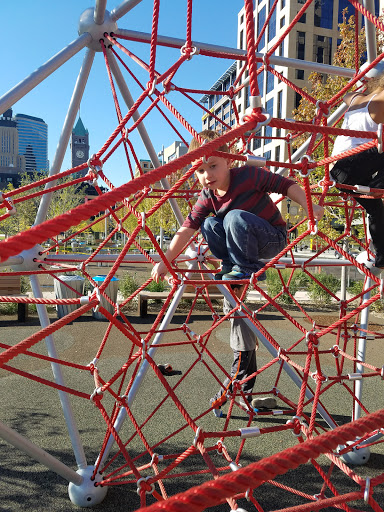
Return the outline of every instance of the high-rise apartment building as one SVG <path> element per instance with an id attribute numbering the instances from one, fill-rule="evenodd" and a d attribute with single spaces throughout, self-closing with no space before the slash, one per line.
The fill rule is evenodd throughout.
<path id="1" fill-rule="evenodd" d="M 24 170 L 28 172 L 48 172 L 48 127 L 44 120 L 40 118 L 24 114 L 16 114 L 15 119 L 17 126 L 19 141 L 19 153 L 25 156 L 25 166 Z"/>
<path id="2" fill-rule="evenodd" d="M 25 157 L 19 154 L 19 137 L 17 128 L 17 124 L 12 115 L 12 109 L 8 109 L 0 118 L 0 189 L 5 189 L 11 182 L 14 186 L 18 186 L 19 182 L 19 175 L 25 170 Z"/>
<path id="3" fill-rule="evenodd" d="M 348 0 L 315 0 L 305 12 L 274 53 L 277 56 L 317 63 L 332 64 L 333 55 L 340 41 L 338 25 L 342 22 L 342 11 L 347 6 L 349 15 L 354 14 L 354 10 Z M 259 76 L 258 84 L 263 106 L 266 112 L 275 118 L 292 118 L 292 112 L 299 104 L 301 96 L 270 72 L 263 71 Z M 271 16 L 267 27 L 259 42 L 257 50 L 260 54 L 264 54 L 277 42 L 304 4 L 306 0 L 279 0 L 275 10 Z M 272 160 L 283 161 L 289 156 L 286 141 L 267 137 L 280 137 L 286 135 L 283 130 L 266 125 L 256 134 L 262 137 L 253 140 L 251 149 L 255 154 Z M 208 106 L 211 114 L 205 114 L 202 119 L 202 129 L 222 129 L 221 123 L 213 118 L 213 114 L 231 126 L 236 123 L 228 96 L 204 95 L 200 101 Z M 296 66 L 275 66 L 275 69 L 291 82 L 301 88 L 307 84 L 310 71 Z M 271 10 L 274 0 L 254 0 L 255 34 L 259 34 Z M 212 87 L 211 90 L 227 90 L 235 80 L 242 66 L 242 61 L 234 62 Z M 238 14 L 237 48 L 246 49 L 246 29 L 245 10 L 243 7 Z M 249 87 L 245 87 L 237 96 L 235 102 L 241 117 L 249 105 Z M 375 0 L 375 15 L 379 14 L 379 0 Z M 242 79 L 248 77 L 247 72 Z"/>

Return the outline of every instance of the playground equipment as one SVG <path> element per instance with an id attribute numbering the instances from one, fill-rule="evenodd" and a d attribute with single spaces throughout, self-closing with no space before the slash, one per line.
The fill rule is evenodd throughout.
<path id="1" fill-rule="evenodd" d="M 341 243 L 351 236 L 351 225 L 356 205 L 350 195 L 334 193 L 328 165 L 336 159 L 325 152 L 321 161 L 310 161 L 317 140 L 345 133 L 335 125 L 344 111 L 340 106 L 327 118 L 326 112 L 337 105 L 344 92 L 352 87 L 383 58 L 372 55 L 372 30 L 367 30 L 369 64 L 362 72 L 305 62 L 312 69 L 352 78 L 343 90 L 327 102 L 319 103 L 315 123 L 301 123 L 265 116 L 256 80 L 259 68 L 279 76 L 272 65 L 290 66 L 290 59 L 273 56 L 273 48 L 263 56 L 256 52 L 252 0 L 244 0 L 247 23 L 247 51 L 192 42 L 192 1 L 186 1 L 186 38 L 182 40 L 157 34 L 160 1 L 154 0 L 152 32 L 148 35 L 119 27 L 122 17 L 141 2 L 127 0 L 109 12 L 103 0 L 80 15 L 79 38 L 0 98 L 0 113 L 5 111 L 83 48 L 85 53 L 49 176 L 19 190 L 2 192 L 0 222 L 17 213 L 17 204 L 40 194 L 41 201 L 34 226 L 0 243 L 1 265 L 30 278 L 33 298 L 0 297 L 1 303 L 36 303 L 42 329 L 12 346 L 1 341 L 0 369 L 58 390 L 78 469 L 72 469 L 6 425 L 0 423 L 0 435 L 68 480 L 71 502 L 81 506 L 94 506 L 104 499 L 109 485 L 135 485 L 143 508 L 149 495 L 160 502 L 151 508 L 173 510 L 185 499 L 190 510 L 200 510 L 226 500 L 231 510 L 237 509 L 237 500 L 249 500 L 249 509 L 264 510 L 257 487 L 267 479 L 281 489 L 284 485 L 274 477 L 310 459 L 318 479 L 312 493 L 285 486 L 287 492 L 303 500 L 294 510 L 318 510 L 330 505 L 352 510 L 347 503 L 362 500 L 374 511 L 383 510 L 376 489 L 384 482 L 384 473 L 366 479 L 345 464 L 367 463 L 371 447 L 382 443 L 384 412 L 365 402 L 362 386 L 364 381 L 383 381 L 383 362 L 365 360 L 366 339 L 382 340 L 382 335 L 368 330 L 368 307 L 382 297 L 382 280 L 342 248 Z M 343 209 L 346 229 L 336 240 L 329 237 L 315 221 L 309 207 L 308 227 L 279 254 L 253 275 L 247 287 L 260 293 L 265 303 L 255 311 L 234 296 L 224 283 L 216 286 L 258 336 L 270 357 L 257 372 L 258 376 L 272 375 L 273 387 L 256 391 L 278 397 L 282 408 L 269 412 L 256 412 L 244 404 L 240 384 L 235 382 L 225 422 L 211 429 L 211 409 L 196 396 L 182 401 L 177 390 L 195 385 L 201 371 L 211 375 L 214 387 L 226 376 L 212 346 L 213 335 L 230 315 L 222 316 L 219 306 L 211 301 L 208 286 L 213 283 L 212 258 L 203 242 L 195 237 L 169 268 L 171 289 L 167 299 L 147 331 L 139 330 L 123 309 L 151 282 L 150 278 L 119 305 L 105 292 L 121 264 L 153 265 L 165 255 L 149 226 L 151 217 L 168 201 L 179 225 L 184 218 L 180 204 L 191 206 L 197 190 L 192 162 L 215 153 L 223 143 L 240 144 L 241 151 L 232 157 L 243 164 L 274 166 L 281 164 L 251 155 L 247 145 L 261 126 L 267 123 L 272 127 L 308 133 L 308 139 L 277 172 L 290 172 L 317 201 Z M 250 76 L 225 91 L 236 110 L 236 92 L 250 86 L 250 108 L 234 127 L 227 127 L 220 138 L 162 166 L 145 127 L 154 109 L 160 109 L 183 141 L 198 133 L 172 105 L 172 94 L 184 94 L 202 113 L 208 111 L 192 99 L 188 84 L 178 85 L 177 71 L 187 60 L 204 55 L 242 60 Z M 279 296 L 269 296 L 257 279 L 268 268 L 291 269 L 291 276 L 300 269 L 317 281 L 314 269 L 320 265 L 356 266 L 366 277 L 364 290 L 350 299 L 337 297 L 328 290 L 340 307 L 338 317 L 331 325 L 323 325 L 291 295 L 292 302 L 304 314 L 301 321 L 279 303 Z M 104 59 L 118 118 L 117 127 L 91 160 L 73 169 L 60 169 L 94 58 Z M 97 347 L 89 356 L 89 363 L 63 360 L 53 341 L 56 333 L 92 309 L 108 321 Z M 56 241 L 45 249 L 41 244 L 84 222 L 91 227 L 90 217 L 102 213 L 114 220 L 114 228 L 90 255 L 53 254 L 62 242 Z M 96 461 L 88 462 L 68 396 L 72 395 L 97 407 L 104 435 Z M 67 185 L 91 181 L 99 196 L 54 219 L 46 220 L 50 197 L 60 186 L 56 178 L 74 175 Z M 95 289 L 91 294 L 69 299 L 44 299 L 38 276 L 45 273 L 56 279 L 62 271 L 80 273 Z M 277 456 L 240 468 L 246 446 L 257 437 L 292 432 L 295 446 Z M 192 364 L 172 387 L 156 365 L 156 351 L 167 345 L 190 348 Z M 163 502 L 168 497 L 167 480 L 186 478 L 207 472 L 214 480 L 197 491 Z M 263 314 L 268 306 L 279 312 L 295 333 L 289 341 L 278 339 L 263 325 Z M 115 188 L 106 169 L 110 156 L 117 151 L 125 152 L 130 173 L 127 183 Z M 134 178 L 132 167 L 140 162 L 129 135 L 137 129 L 155 169 Z M 21 355 L 33 359 L 44 359 L 52 365 L 53 378 L 48 380 L 16 366 Z M 353 423 L 338 427 L 337 411 L 329 409 L 327 397 L 335 393 L 351 403 Z M 103 365 L 106 352 L 113 349 L 115 329 L 126 337 L 124 362 L 119 368 Z M 197 293 L 182 325 L 171 327 L 171 321 L 187 284 L 193 286 Z M 197 301 L 202 299 L 213 316 L 209 329 L 200 330 L 193 318 Z M 154 408 L 135 404 L 146 380 L 157 382 Z M 181 50 L 168 69 L 157 70 L 156 49 L 162 47 Z M 293 250 L 306 236 L 322 242 L 310 258 L 295 257 Z M 136 77 L 127 62 L 136 64 L 147 72 L 147 82 L 138 84 L 143 92 L 133 99 L 129 85 Z M 100 252 L 119 230 L 125 235 L 126 243 L 118 255 L 105 255 Z M 45 308 L 46 304 L 79 306 L 51 324 Z M 172 418 L 173 431 L 157 436 L 145 428 L 155 421 Z M 96 281 L 88 270 L 90 264 L 103 261 L 111 265 L 103 281 Z M 344 473 L 356 487 L 341 493 L 332 481 L 337 469 Z M 134 40 L 151 49 L 149 63 L 123 44 Z M 178 440 L 180 432 L 190 432 L 191 443 L 178 445 L 177 453 L 169 452 L 169 439 Z M 350 3 L 372 23 L 368 26 L 384 30 L 381 22 L 354 0 Z M 136 239 L 143 230 L 158 253 L 149 255 Z M 325 170 L 321 182 L 313 186 L 310 181 L 310 170 L 322 166 Z M 69 385 L 64 376 L 67 369 L 89 375 L 88 383 L 72 377 Z M 382 133 L 361 133 L 369 145 L 381 144 Z M 329 247 L 341 253 L 342 260 L 319 258 Z M 237 413 L 249 416 L 246 427 L 238 428 Z M 189 463 L 192 458 L 204 463 L 204 469 L 193 470 Z M 355 242 L 369 252 L 369 236 Z M 286 35 L 309 5 L 308 1 L 287 29 Z M 34 351 L 45 339 L 47 356 Z M 290 294 L 290 281 L 282 280 L 283 293 Z M 324 453 L 327 462 L 321 464 L 314 459 Z M 382 195 L 382 191 L 363 190 L 364 194 Z M 109 190 L 103 193 L 98 183 L 99 179 Z M 214 496 L 206 500 L 207 485 Z M 75 174 L 88 169 L 84 179 Z M 116 86 L 125 104 L 119 104 Z M 102 300 L 112 306 L 112 311 L 102 305 Z M 280 510 L 291 510 L 282 501 Z M 83 227 L 66 239 L 76 237 Z M 266 475 L 253 477 L 260 470 Z M 350 192 L 361 193 L 356 186 Z M 134 247 L 140 254 L 129 253 Z M 160 181 L 162 189 L 153 188 Z M 41 193 L 34 190 L 43 184 Z"/>

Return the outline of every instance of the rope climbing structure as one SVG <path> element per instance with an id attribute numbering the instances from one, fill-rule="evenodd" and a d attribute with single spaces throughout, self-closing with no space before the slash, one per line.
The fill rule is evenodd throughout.
<path id="1" fill-rule="evenodd" d="M 384 431 L 383 393 L 384 363 L 367 345 L 379 347 L 383 334 L 368 325 L 369 306 L 382 299 L 383 281 L 366 263 L 347 251 L 343 242 L 352 241 L 373 257 L 363 212 L 355 197 L 383 198 L 383 190 L 336 184 L 330 177 L 330 163 L 350 155 L 382 144 L 382 132 L 365 132 L 340 129 L 343 112 L 342 98 L 347 91 L 363 87 L 365 75 L 377 67 L 384 55 L 368 55 L 369 64 L 360 72 L 358 60 L 355 69 L 324 66 L 325 73 L 347 77 L 346 85 L 325 102 L 292 84 L 275 66 L 292 66 L 291 61 L 275 53 L 313 3 L 307 0 L 282 35 L 262 54 L 256 50 L 279 1 L 271 2 L 264 27 L 255 34 L 253 0 L 245 0 L 246 50 L 193 42 L 194 1 L 186 0 L 185 39 L 158 34 L 161 0 L 150 1 L 152 21 L 150 34 L 121 28 L 124 16 L 142 2 L 127 0 L 109 12 L 104 0 L 80 14 L 79 38 L 0 98 L 0 112 L 5 112 L 78 52 L 86 50 L 48 178 L 0 194 L 0 224 L 18 213 L 19 205 L 39 198 L 40 203 L 34 226 L 0 242 L 0 277 L 18 275 L 30 278 L 33 296 L 0 296 L 0 303 L 36 304 L 41 328 L 14 343 L 0 339 L 0 370 L 22 382 L 58 391 L 77 466 L 77 471 L 0 421 L 0 437 L 49 467 L 68 481 L 71 502 L 91 508 L 105 499 L 110 486 L 134 487 L 138 496 L 127 510 L 201 510 L 225 503 L 220 510 L 272 510 L 262 493 L 270 485 L 278 498 L 273 507 L 284 512 L 329 509 L 382 511 L 383 466 L 369 474 L 359 466 L 367 462 L 372 450 L 381 450 Z M 219 152 L 224 143 L 230 147 L 229 157 L 240 164 L 277 169 L 299 183 L 306 192 L 308 216 L 290 223 L 287 247 L 247 280 L 241 298 L 236 297 L 228 283 L 213 280 L 218 264 L 198 232 L 171 263 L 164 256 L 163 246 L 151 229 L 153 219 L 169 206 L 179 226 L 196 200 L 200 187 L 193 174 L 204 159 Z M 266 396 L 277 398 L 279 406 L 271 410 L 253 409 L 245 398 L 240 381 L 233 381 L 225 417 L 215 418 L 208 400 L 228 375 L 225 360 L 217 349 L 218 336 L 236 312 L 260 340 L 255 397 Z M 116 128 L 88 162 L 67 170 L 60 170 L 94 59 L 103 60 L 117 117 Z M 220 118 L 220 137 L 168 163 L 160 162 L 146 127 L 153 126 L 152 117 L 156 112 L 186 146 L 192 137 L 198 138 L 199 129 L 188 122 L 188 114 L 174 107 L 180 95 L 192 108 L 216 117 L 194 98 L 202 94 L 219 94 L 228 97 L 237 122 L 230 126 Z M 273 74 L 317 108 L 313 122 L 298 122 L 268 115 L 258 85 L 259 74 Z M 205 57 L 241 62 L 236 81 L 220 93 L 208 90 L 203 77 L 199 90 L 179 83 L 178 72 L 190 60 Z M 101 316 L 100 338 L 88 346 L 88 361 L 63 357 L 54 338 L 80 319 L 89 317 L 92 312 Z M 130 309 L 151 282 L 150 269 L 161 260 L 169 269 L 169 289 L 162 304 L 151 312 L 151 325 L 145 324 Z M 294 284 L 298 272 L 320 288 L 338 309 L 332 321 L 326 321 L 295 295 Z M 256 156 L 248 149 L 265 125 L 288 134 L 281 138 L 290 146 L 286 163 Z M 68 186 L 92 185 L 97 194 L 93 199 L 47 221 L 51 194 Z M 318 268 L 357 268 L 364 278 L 363 290 L 340 298 L 318 274 Z M 88 462 L 70 400 L 82 401 L 82 412 L 98 411 L 93 428 L 99 432 L 96 461 Z M 143 282 L 123 300 L 112 299 L 107 289 L 124 264 L 149 269 Z M 64 245 L 107 218 L 114 224 L 101 243 L 88 254 L 62 252 Z M 314 217 L 312 202 L 337 210 L 345 226 L 335 237 Z M 330 146 L 338 134 L 367 139 L 359 148 L 331 157 Z M 45 298 L 38 277 L 47 276 L 69 290 L 74 298 Z M 116 187 L 107 167 L 116 151 L 125 155 L 125 184 Z M 384 26 L 366 5 L 350 0 L 350 9 L 381 33 Z M 144 174 L 132 136 L 138 132 L 154 168 Z M 60 275 L 80 273 L 92 290 L 85 296 Z M 274 270 L 281 285 L 277 294 L 268 290 L 260 279 L 263 272 Z M 184 367 L 170 379 L 158 364 L 165 352 L 173 367 L 175 359 Z M 51 322 L 47 306 L 71 306 L 69 313 Z M 236 99 L 243 90 L 249 90 L 249 108 L 242 116 Z M 104 253 L 118 233 L 125 242 L 117 254 Z M 309 257 L 300 256 L 297 249 L 311 237 L 315 248 Z M 351 226 L 357 215 L 363 216 L 364 237 L 355 235 Z M 162 70 L 157 57 L 160 49 L 169 51 L 171 65 Z M 194 297 L 184 305 L 182 323 L 175 314 L 188 288 Z M 90 267 L 107 263 L 105 279 L 97 281 Z M 35 362 L 53 366 L 51 378 L 33 370 Z M 211 293 L 223 295 L 232 306 L 228 315 Z M 306 136 L 306 140 L 294 153 L 290 150 L 293 137 Z M 256 310 L 244 299 L 252 293 L 261 298 Z M 272 314 L 287 326 L 277 330 L 267 319 Z M 147 237 L 155 251 L 149 253 L 139 235 Z M 261 445 L 272 449 L 260 460 Z M 305 62 L 307 69 L 320 69 L 315 63 Z M 288 478 L 287 471 L 300 472 L 298 477 Z M 130 91 L 132 85 L 140 91 L 134 98 Z M 314 157 L 318 148 L 324 148 L 321 158 Z M 327 257 L 331 249 L 342 258 Z M 210 389 L 200 388 L 200 382 L 209 382 Z M 146 80 L 139 79 L 136 69 L 145 74 Z M 368 47 L 374 36 L 367 30 Z M 116 352 L 116 338 L 124 340 Z M 322 179 L 312 180 L 316 170 Z M 285 198 L 275 198 L 280 207 Z M 206 321 L 199 321 L 203 309 Z"/>

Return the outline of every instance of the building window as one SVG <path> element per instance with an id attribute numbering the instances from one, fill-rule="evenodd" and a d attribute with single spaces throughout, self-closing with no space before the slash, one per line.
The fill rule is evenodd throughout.
<path id="1" fill-rule="evenodd" d="M 285 0 L 281 0 L 280 8 L 281 10 L 285 7 L 286 3 Z"/>
<path id="2" fill-rule="evenodd" d="M 239 40 L 239 48 L 242 49 L 243 49 L 243 30 L 240 31 Z"/>
<path id="3" fill-rule="evenodd" d="M 274 88 L 275 76 L 270 72 L 268 72 L 267 75 L 267 94 L 273 90 Z"/>
<path id="4" fill-rule="evenodd" d="M 299 20 L 297 21 L 300 23 L 306 23 L 306 13 L 303 13 Z"/>
<path id="5" fill-rule="evenodd" d="M 323 36 L 316 35 L 314 42 L 314 49 L 313 60 L 320 63 L 331 64 L 332 62 L 332 38 Z"/>
<path id="6" fill-rule="evenodd" d="M 304 70 L 302 70 L 296 69 L 296 79 L 304 80 Z"/>
<path id="7" fill-rule="evenodd" d="M 265 5 L 258 13 L 258 17 L 257 30 L 258 34 L 260 33 L 265 23 L 266 17 L 265 13 L 266 11 Z M 265 33 L 264 33 L 261 39 L 258 47 L 258 51 L 260 51 L 264 48 L 265 44 Z"/>
<path id="8" fill-rule="evenodd" d="M 266 102 L 266 111 L 272 118 L 273 116 L 273 97 L 272 99 Z M 272 135 L 272 128 L 270 125 L 266 125 L 265 130 L 265 137 L 271 137 Z"/>
<path id="9" fill-rule="evenodd" d="M 302 96 L 298 93 L 296 91 L 295 96 L 295 108 L 297 109 L 299 106 L 300 102 L 302 98 Z"/>
<path id="10" fill-rule="evenodd" d="M 260 95 L 263 96 L 264 78 L 264 72 L 262 72 L 258 75 L 257 80 L 258 86 Z"/>
<path id="11" fill-rule="evenodd" d="M 271 152 L 270 150 L 265 152 L 264 153 L 264 157 L 267 159 L 265 160 L 270 160 L 271 158 Z"/>
<path id="12" fill-rule="evenodd" d="M 285 24 L 285 16 L 283 16 L 280 20 L 280 28 L 282 28 Z"/>
<path id="13" fill-rule="evenodd" d="M 240 24 L 242 25 L 244 22 L 244 15 L 242 15 L 240 19 Z"/>
<path id="14" fill-rule="evenodd" d="M 270 42 L 276 35 L 276 8 L 271 15 L 268 26 L 268 42 Z M 269 11 L 270 13 L 273 5 L 273 0 L 269 0 Z"/>
<path id="15" fill-rule="evenodd" d="M 328 29 L 332 29 L 333 25 L 333 0 L 315 0 L 314 19 L 314 26 Z"/>
<path id="16" fill-rule="evenodd" d="M 277 114 L 276 112 L 277 118 L 281 118 L 282 116 L 282 103 L 283 91 L 279 91 L 277 95 Z"/>
<path id="17" fill-rule="evenodd" d="M 255 150 L 261 147 L 261 139 L 259 138 L 255 139 L 253 139 L 253 150 Z M 258 137 L 261 137 L 261 130 L 261 129 L 254 134 Z"/>
<path id="18" fill-rule="evenodd" d="M 280 160 L 280 145 L 278 145 L 277 147 L 276 145 L 275 154 L 275 161 L 279 162 Z M 275 169 L 277 170 L 277 165 Z"/>
<path id="19" fill-rule="evenodd" d="M 297 32 L 297 58 L 303 60 L 304 60 L 305 56 L 305 32 Z"/>

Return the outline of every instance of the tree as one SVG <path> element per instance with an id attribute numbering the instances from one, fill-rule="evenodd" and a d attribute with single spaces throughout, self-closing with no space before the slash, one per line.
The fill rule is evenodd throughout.
<path id="1" fill-rule="evenodd" d="M 333 65 L 341 67 L 355 68 L 355 16 L 351 16 L 347 19 L 348 8 L 343 10 L 343 22 L 339 25 L 341 41 L 333 57 Z M 326 75 L 316 72 L 312 72 L 309 77 L 309 86 L 302 89 L 318 100 L 323 101 L 329 100 L 337 94 L 348 82 L 347 78 L 336 75 Z M 335 238 L 339 233 L 331 226 L 337 224 L 344 225 L 343 211 L 338 208 L 327 207 L 321 226 L 322 231 L 328 234 L 331 238 Z M 316 115 L 316 106 L 305 98 L 302 98 L 298 107 L 293 113 L 294 119 L 298 121 L 312 122 Z M 358 34 L 358 62 L 361 64 L 365 59 L 366 48 L 365 37 L 365 30 L 363 27 Z M 324 175 L 324 167 L 318 167 L 310 174 L 310 181 L 314 184 L 321 180 Z M 325 157 L 324 149 L 324 145 L 320 144 L 314 151 L 312 155 L 313 160 L 318 161 Z M 306 133 L 295 138 L 293 146 L 297 148 L 309 137 Z M 331 154 L 333 145 L 333 141 L 329 137 L 329 154 Z M 360 209 L 355 213 L 355 217 L 360 216 Z M 337 126 L 341 127 L 341 120 Z M 337 109 L 336 105 L 333 110 Z"/>
<path id="2" fill-rule="evenodd" d="M 16 209 L 16 214 L 9 217 L 1 224 L 1 229 L 7 236 L 11 236 L 28 229 L 33 225 L 42 196 L 37 196 L 19 202 L 15 205 Z M 84 201 L 85 195 L 84 189 L 76 185 L 69 185 L 52 193 L 51 203 L 48 210 L 47 219 L 53 218 L 74 208 Z M 37 182 L 46 176 L 46 173 L 37 172 L 29 173 L 26 172 L 20 175 L 20 187 Z M 34 192 L 43 190 L 45 187 L 40 185 L 29 191 L 14 195 L 13 199 L 25 197 Z M 58 178 L 57 184 L 65 184 L 70 182 L 72 178 L 68 177 Z M 7 190 L 15 189 L 11 183 Z M 77 228 L 73 227 L 68 232 L 74 232 Z"/>

